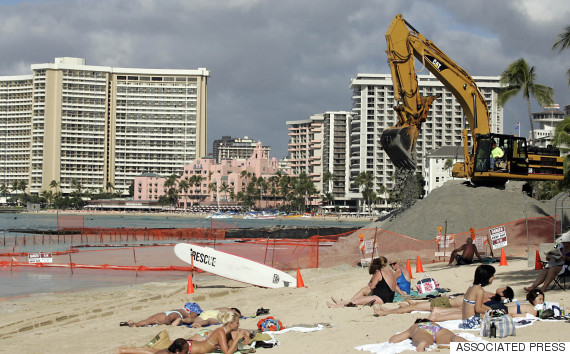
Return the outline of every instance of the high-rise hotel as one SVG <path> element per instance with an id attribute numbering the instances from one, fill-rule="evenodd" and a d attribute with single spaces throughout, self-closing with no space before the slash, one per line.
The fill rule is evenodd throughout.
<path id="1" fill-rule="evenodd" d="M 126 193 L 135 176 L 145 172 L 166 175 L 180 172 L 184 165 L 195 159 L 206 155 L 207 113 L 207 79 L 210 72 L 203 68 L 192 70 L 121 68 L 85 65 L 85 58 L 55 58 L 55 63 L 35 64 L 31 66 L 32 75 L 0 77 L 0 183 L 11 187 L 14 181 L 26 180 L 30 194 L 50 189 L 51 181 L 59 182 L 61 192 L 71 193 L 73 182 L 80 183 L 83 189 L 107 189 L 111 184 L 116 191 Z"/>

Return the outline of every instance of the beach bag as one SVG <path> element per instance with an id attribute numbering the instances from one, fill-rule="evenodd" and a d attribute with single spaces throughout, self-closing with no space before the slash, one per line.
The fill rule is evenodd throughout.
<path id="1" fill-rule="evenodd" d="M 436 288 L 438 288 L 439 284 L 435 279 L 430 276 L 425 276 L 417 282 L 416 287 L 418 293 L 421 294 L 425 294 L 437 291 Z"/>
<path id="2" fill-rule="evenodd" d="M 146 345 L 148 347 L 156 349 L 164 349 L 168 348 L 171 344 L 171 341 L 168 333 L 165 329 L 151 339 Z"/>
<path id="3" fill-rule="evenodd" d="M 265 318 L 258 321 L 257 325 L 259 329 L 263 332 L 270 331 L 278 331 L 285 328 L 281 322 L 273 317 L 274 316 L 270 316 Z"/>
<path id="4" fill-rule="evenodd" d="M 490 337 L 491 333 L 491 325 L 494 324 L 496 328 L 496 338 L 503 338 L 509 336 L 516 336 L 516 330 L 513 318 L 511 316 L 507 315 L 500 311 L 495 310 L 491 310 L 486 312 L 482 323 L 480 335 L 484 337 Z"/>

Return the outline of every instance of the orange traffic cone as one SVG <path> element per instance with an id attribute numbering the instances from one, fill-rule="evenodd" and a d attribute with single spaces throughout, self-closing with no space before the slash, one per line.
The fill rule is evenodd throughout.
<path id="1" fill-rule="evenodd" d="M 423 268 L 420 257 L 418 256 L 417 256 L 416 273 L 423 273 Z"/>
<path id="2" fill-rule="evenodd" d="M 304 284 L 301 274 L 299 269 L 297 269 L 297 288 L 300 288 L 305 287 Z"/>
<path id="3" fill-rule="evenodd" d="M 506 256 L 504 250 L 505 249 L 501 249 L 500 266 L 505 266 L 509 265 L 507 263 Z"/>
<path id="4" fill-rule="evenodd" d="M 539 250 L 536 250 L 535 265 L 535 270 L 539 270 L 543 269 L 543 265 L 541 261 Z"/>
<path id="5" fill-rule="evenodd" d="M 411 268 L 411 263 L 409 259 L 408 259 L 406 264 L 406 268 L 410 276 L 410 278 L 413 278 Z"/>
<path id="6" fill-rule="evenodd" d="M 192 275 L 189 275 L 188 277 L 187 290 L 186 294 L 193 294 L 194 292 L 194 288 L 193 284 Z"/>

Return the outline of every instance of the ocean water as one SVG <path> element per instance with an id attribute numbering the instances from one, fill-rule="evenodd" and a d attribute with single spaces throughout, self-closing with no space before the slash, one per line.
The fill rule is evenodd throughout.
<path id="1" fill-rule="evenodd" d="M 15 297 L 74 291 L 106 287 L 132 285 L 157 281 L 174 280 L 187 281 L 188 273 L 176 271 L 160 272 L 147 271 L 143 272 L 108 270 L 80 269 L 56 268 L 0 267 L 0 301 Z M 192 218 L 173 215 L 139 215 L 127 214 L 123 215 L 85 214 L 84 219 L 84 226 L 89 227 L 142 228 L 146 227 L 163 228 L 209 228 L 212 221 L 206 218 Z M 278 219 L 216 219 L 221 222 L 234 225 L 240 228 L 255 228 L 273 226 L 326 226 L 361 227 L 367 224 L 368 220 L 358 221 L 342 219 L 336 220 L 325 220 L 317 218 L 287 218 L 282 220 Z M 0 244 L 3 236 L 18 236 L 24 233 L 8 231 L 14 229 L 57 230 L 57 215 L 41 213 L 0 213 Z M 51 251 L 45 248 L 41 251 Z"/>

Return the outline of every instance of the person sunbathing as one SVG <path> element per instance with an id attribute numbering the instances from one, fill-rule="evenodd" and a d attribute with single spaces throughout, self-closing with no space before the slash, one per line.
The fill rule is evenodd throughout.
<path id="1" fill-rule="evenodd" d="M 184 353 L 193 354 L 201 354 L 217 352 L 221 350 L 225 354 L 233 353 L 237 351 L 238 342 L 246 337 L 246 331 L 239 331 L 239 317 L 233 310 L 220 315 L 221 326 L 217 328 L 210 333 L 202 340 L 196 340 L 191 338 L 185 341 L 188 345 L 188 350 Z M 118 354 L 157 354 L 159 351 L 153 348 L 143 347 L 145 348 L 133 347 L 121 347 L 115 352 Z M 235 337 L 232 333 L 236 332 Z"/>
<path id="2" fill-rule="evenodd" d="M 240 310 L 234 307 L 231 308 L 227 307 L 221 307 L 211 310 L 206 310 L 202 312 L 196 317 L 189 317 L 181 321 L 182 324 L 191 324 L 193 328 L 198 328 L 220 323 L 218 318 L 220 314 L 226 312 L 230 311 L 234 311 L 240 318 L 242 315 Z"/>
<path id="3" fill-rule="evenodd" d="M 354 307 L 358 305 L 368 305 L 389 303 L 393 301 L 395 295 L 396 283 L 396 278 L 393 270 L 387 267 L 388 263 L 387 259 L 382 256 L 373 260 L 369 268 L 369 274 L 372 276 L 367 286 L 361 289 L 352 297 L 350 301 L 339 300 L 331 296 L 333 303 L 326 302 L 329 308 L 348 307 Z"/>
<path id="4" fill-rule="evenodd" d="M 390 267 L 394 270 L 397 281 L 396 292 L 401 295 L 409 295 L 411 290 L 411 285 L 410 281 L 411 277 L 407 269 L 403 267 L 399 259 L 392 259 L 390 262 Z"/>
<path id="5" fill-rule="evenodd" d="M 548 253 L 546 258 L 549 266 L 544 268 L 532 284 L 528 287 L 524 287 L 525 291 L 529 292 L 542 284 L 540 289 L 543 293 L 547 291 L 548 285 L 560 274 L 564 273 L 566 269 L 570 268 L 570 230 L 561 236 L 557 241 L 561 244 L 559 248 Z"/>
<path id="6" fill-rule="evenodd" d="M 147 318 L 147 319 L 136 322 L 130 320 L 126 322 L 121 322 L 120 326 L 140 327 L 144 326 L 155 325 L 166 325 L 177 326 L 185 320 L 189 321 L 195 318 L 203 312 L 197 303 L 189 302 L 185 304 L 183 309 L 179 309 L 163 312 L 158 313 Z"/>
<path id="7" fill-rule="evenodd" d="M 376 315 L 381 316 L 385 316 L 391 314 L 397 314 L 410 313 L 414 311 L 428 311 L 435 312 L 441 315 L 441 309 L 452 308 L 459 310 L 462 306 L 464 296 L 461 294 L 453 297 L 443 296 L 437 297 L 433 299 L 410 302 L 404 301 L 398 303 L 399 307 L 392 309 L 388 309 L 381 305 L 373 309 Z M 497 288 L 495 293 L 485 292 L 484 303 L 489 306 L 488 302 L 493 301 L 500 301 L 501 303 L 506 299 L 511 302 L 514 296 L 514 291 L 509 286 Z M 461 311 L 457 312 L 459 319 L 461 318 Z"/>
<path id="8" fill-rule="evenodd" d="M 460 336 L 456 335 L 452 332 L 427 319 L 417 319 L 413 325 L 405 331 L 392 336 L 389 340 L 390 343 L 397 343 L 411 338 L 413 344 L 418 352 L 423 352 L 428 347 L 435 343 L 439 345 L 448 345 L 452 342 L 468 342 L 466 339 Z"/>
<path id="9" fill-rule="evenodd" d="M 491 310 L 491 308 L 483 303 L 484 296 L 485 292 L 483 287 L 492 283 L 494 278 L 495 270 L 493 266 L 484 264 L 477 267 L 474 276 L 474 280 L 472 284 L 465 293 L 462 305 L 462 323 L 459 328 L 468 329 L 474 329 L 481 325 L 481 314 L 484 314 L 487 310 Z"/>

